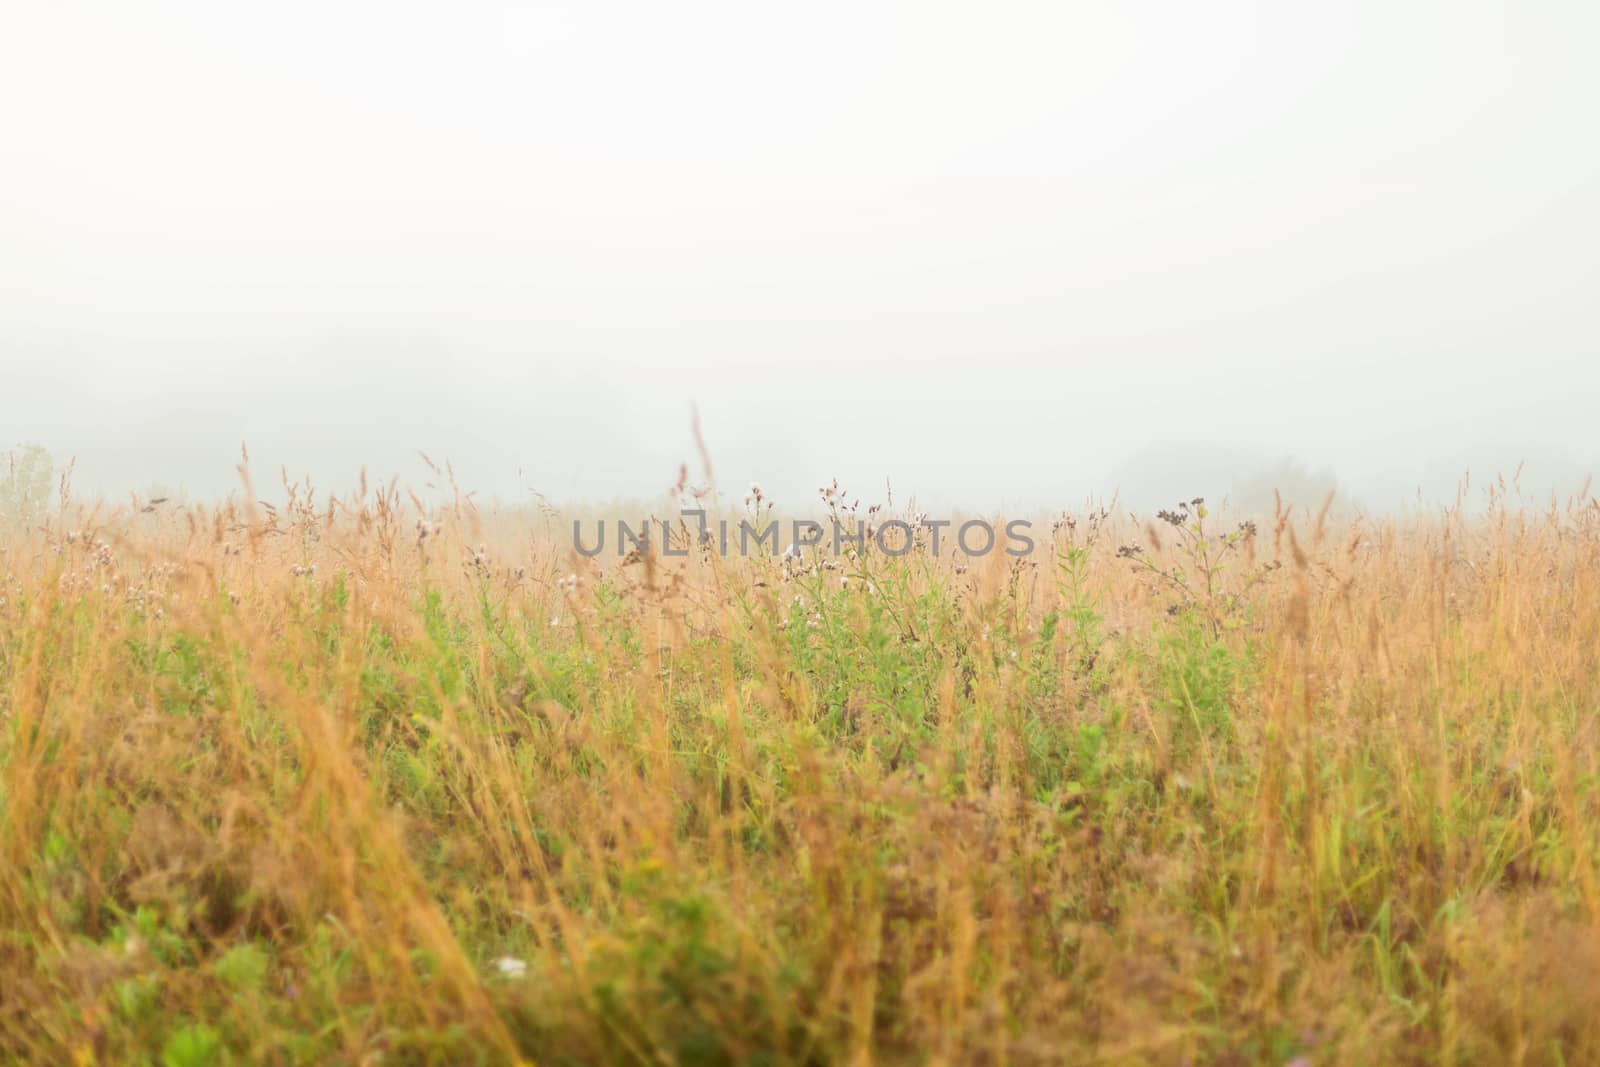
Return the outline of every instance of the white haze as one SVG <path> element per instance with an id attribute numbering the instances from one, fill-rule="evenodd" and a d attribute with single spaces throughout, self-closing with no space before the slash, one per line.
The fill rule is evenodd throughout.
<path id="1" fill-rule="evenodd" d="M 453 462 L 462 483 L 500 500 L 636 498 L 660 493 L 694 455 L 689 416 L 695 404 L 723 486 L 759 480 L 781 500 L 804 502 L 832 476 L 871 496 L 885 483 L 935 506 L 1061 507 L 1120 484 L 1129 499 L 1212 492 L 1287 457 L 1332 472 L 1365 503 L 1383 507 L 1529 460 L 1529 479 L 1572 483 L 1600 460 L 1600 63 L 1600 6 L 1588 0 L 971 4 L 90 2 L 9 0 L 0 11 L 0 446 L 33 442 L 78 460 L 78 488 L 115 493 L 161 485 L 204 496 L 232 489 L 239 441 L 248 441 L 257 466 L 348 488 L 360 469 L 422 481 L 418 450 Z"/>

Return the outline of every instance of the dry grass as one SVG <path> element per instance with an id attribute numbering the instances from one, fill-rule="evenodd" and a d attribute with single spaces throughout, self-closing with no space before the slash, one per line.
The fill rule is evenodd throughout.
<path id="1" fill-rule="evenodd" d="M 571 561 L 567 526 L 453 505 L 424 511 L 391 490 L 315 507 L 291 489 L 275 508 L 60 509 L 44 526 L 5 535 L 0 569 L 0 1058 L 67 1062 L 1016 1063 L 1583 1063 L 1600 1061 L 1600 795 L 1600 508 L 1595 504 L 1341 525 L 1305 514 L 1219 538 L 1197 504 L 1144 524 L 1079 515 L 1027 560 L 865 556 L 839 569 L 754 561 Z"/>

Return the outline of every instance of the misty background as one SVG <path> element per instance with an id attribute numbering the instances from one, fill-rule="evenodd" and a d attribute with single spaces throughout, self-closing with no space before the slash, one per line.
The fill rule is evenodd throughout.
<path id="1" fill-rule="evenodd" d="M 425 482 L 424 451 L 487 499 L 593 501 L 658 495 L 696 455 L 690 413 L 697 408 L 719 483 L 736 497 L 754 479 L 782 503 L 808 503 L 831 478 L 875 499 L 885 483 L 931 507 L 1057 508 L 1118 488 L 1133 507 L 1258 489 L 1280 472 L 1341 487 L 1368 509 L 1450 497 L 1468 469 L 1479 484 L 1526 461 L 1524 488 L 1571 490 L 1600 465 L 1600 253 L 1600 6 L 1583 0 L 1342 3 L 754 4 L 11 2 L 0 11 L 0 449 L 32 443 L 75 463 L 79 492 L 230 492 L 242 440 L 269 486 L 279 466 L 340 491 L 368 472 Z"/>

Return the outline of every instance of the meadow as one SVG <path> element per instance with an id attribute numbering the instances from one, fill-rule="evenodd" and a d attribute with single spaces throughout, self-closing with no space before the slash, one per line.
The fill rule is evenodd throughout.
<path id="1" fill-rule="evenodd" d="M 687 557 L 578 558 L 566 514 L 487 509 L 448 489 L 426 503 L 391 484 L 334 500 L 301 485 L 245 488 L 229 503 L 53 501 L 45 514 L 0 534 L 0 1060 L 43 1063 L 1038 1064 L 1577 1064 L 1600 1062 L 1600 508 L 1592 498 L 1530 504 L 1493 485 L 1476 505 L 1387 518 L 1334 515 L 1318 500 L 1242 517 L 1193 499 L 1151 516 L 1095 508 L 1042 521 L 1031 556 L 810 551 L 797 560 L 704 553 L 684 529 Z M 835 492 L 801 510 L 852 509 L 853 497 Z"/>

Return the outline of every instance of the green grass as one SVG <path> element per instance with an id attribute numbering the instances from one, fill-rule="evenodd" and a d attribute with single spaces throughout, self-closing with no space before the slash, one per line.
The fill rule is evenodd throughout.
<path id="1" fill-rule="evenodd" d="M 528 546 L 511 516 L 497 519 L 507 549 L 476 565 L 474 516 L 440 516 L 445 532 L 419 544 L 395 506 L 350 507 L 336 521 L 305 513 L 291 525 L 226 513 L 104 528 L 112 562 L 48 530 L 6 542 L 0 655 L 0 1058 L 56 1063 L 1242 1063 L 1584 1063 L 1600 1057 L 1596 788 L 1600 786 L 1600 526 L 1591 507 L 1545 517 L 1447 518 L 1333 536 L 1308 528 L 1215 535 L 1199 505 L 1172 514 L 1164 536 L 1098 518 L 1066 529 L 1028 561 L 870 557 L 798 570 L 767 561 L 593 567 L 573 593 L 557 587 L 560 546 Z"/>

